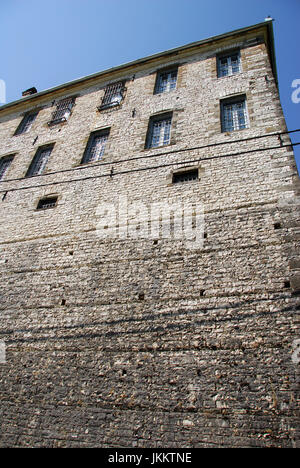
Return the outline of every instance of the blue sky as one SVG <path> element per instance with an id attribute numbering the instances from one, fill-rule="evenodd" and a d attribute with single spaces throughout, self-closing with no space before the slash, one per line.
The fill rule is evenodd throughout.
<path id="1" fill-rule="evenodd" d="M 299 26 L 300 14 L 300 0 L 195 0 L 16 0 L 0 0 L 0 41 L 1 46 L 0 77 L 6 84 L 6 101 L 10 102 L 20 98 L 22 91 L 33 86 L 41 91 L 93 73 L 162 51 L 261 22 L 269 15 L 274 18 L 275 43 L 281 101 L 289 130 L 300 128 L 300 103 L 296 104 L 291 101 L 293 80 L 300 79 L 300 30 Z M 300 168 L 300 146 L 295 151 L 298 168 Z M 293 142 L 300 141 L 300 132 L 292 137 Z"/>

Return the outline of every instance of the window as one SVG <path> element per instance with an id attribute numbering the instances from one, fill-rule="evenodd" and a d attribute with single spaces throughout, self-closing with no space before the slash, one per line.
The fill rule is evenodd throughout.
<path id="1" fill-rule="evenodd" d="M 31 130 L 32 125 L 36 118 L 38 114 L 38 112 L 33 112 L 25 115 L 17 129 L 15 133 L 15 135 L 18 135 L 29 132 L 30 128 Z"/>
<path id="2" fill-rule="evenodd" d="M 53 197 L 44 198 L 38 201 L 37 210 L 44 210 L 56 207 L 58 198 L 57 196 L 53 196 Z"/>
<path id="3" fill-rule="evenodd" d="M 249 127 L 248 120 L 247 110 L 246 105 L 246 97 L 239 97 L 239 98 L 221 101 L 221 114 L 222 128 L 222 132 L 231 132 L 237 130 L 241 130 Z"/>
<path id="4" fill-rule="evenodd" d="M 229 55 L 218 57 L 217 62 L 218 60 L 218 77 L 230 76 L 240 72 L 241 71 L 240 54 L 241 53 L 237 52 Z"/>
<path id="5" fill-rule="evenodd" d="M 5 156 L 7 157 L 2 157 L 0 160 L 0 179 L 1 181 L 4 177 L 10 165 L 11 164 L 14 157 L 15 156 Z"/>
<path id="6" fill-rule="evenodd" d="M 40 175 L 43 173 L 51 153 L 54 146 L 55 145 L 50 145 L 48 146 L 42 147 L 38 149 L 26 174 L 26 177 L 37 176 L 35 175 Z"/>
<path id="7" fill-rule="evenodd" d="M 108 140 L 110 129 L 105 129 L 97 132 L 92 133 L 90 137 L 83 157 L 82 164 L 92 162 L 100 161 L 104 153 L 107 140 Z"/>
<path id="8" fill-rule="evenodd" d="M 48 125 L 53 125 L 62 122 L 67 121 L 71 114 L 72 109 L 75 103 L 75 99 L 74 97 L 70 97 L 62 100 L 58 102 L 56 106 L 56 110 L 53 112 L 51 120 Z"/>
<path id="9" fill-rule="evenodd" d="M 172 181 L 174 184 L 178 183 L 194 181 L 195 180 L 199 180 L 199 172 L 198 168 L 194 169 L 191 169 L 183 171 L 178 172 L 173 174 Z"/>
<path id="10" fill-rule="evenodd" d="M 157 77 L 154 94 L 157 94 L 171 91 L 171 90 L 176 88 L 177 78 L 177 67 L 176 69 L 160 72 L 158 72 Z"/>
<path id="11" fill-rule="evenodd" d="M 116 107 L 120 105 L 124 98 L 124 94 L 126 89 L 125 86 L 125 82 L 122 81 L 117 83 L 111 84 L 106 87 L 104 96 L 100 105 L 99 110 L 108 109 L 106 108 Z"/>
<path id="12" fill-rule="evenodd" d="M 155 116 L 150 118 L 148 130 L 148 134 L 146 144 L 146 148 L 153 148 L 162 146 L 167 145 L 170 143 L 171 130 L 172 114 L 163 114 L 165 115 Z"/>

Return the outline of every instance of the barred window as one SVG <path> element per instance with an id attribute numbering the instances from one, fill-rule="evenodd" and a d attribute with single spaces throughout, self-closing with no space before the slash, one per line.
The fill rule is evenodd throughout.
<path id="1" fill-rule="evenodd" d="M 222 128 L 222 132 L 229 132 L 244 129 L 249 127 L 247 111 L 246 104 L 246 98 L 240 98 L 233 100 L 226 100 L 221 102 L 221 114 Z"/>
<path id="2" fill-rule="evenodd" d="M 73 107 L 75 103 L 75 99 L 74 97 L 70 97 L 62 100 L 58 102 L 56 106 L 56 110 L 53 112 L 51 120 L 49 123 L 51 125 L 65 121 L 67 121 L 70 116 Z"/>
<path id="3" fill-rule="evenodd" d="M 56 207 L 58 198 L 57 196 L 52 196 L 54 197 L 49 197 L 39 200 L 37 207 L 37 210 L 44 210 Z"/>
<path id="4" fill-rule="evenodd" d="M 32 113 L 27 113 L 22 120 L 15 133 L 15 135 L 18 135 L 29 132 L 30 128 L 31 130 L 32 125 L 36 118 L 38 114 L 38 112 L 30 112 Z"/>
<path id="5" fill-rule="evenodd" d="M 229 55 L 218 57 L 218 77 L 221 77 L 233 75 L 240 72 L 241 71 L 240 54 L 241 53 L 237 52 L 236 53 Z"/>
<path id="6" fill-rule="evenodd" d="M 155 116 L 150 118 L 148 130 L 148 134 L 146 144 L 146 148 L 153 148 L 162 146 L 167 145 L 170 143 L 171 130 L 172 114 L 163 114 L 165 115 Z"/>
<path id="7" fill-rule="evenodd" d="M 183 171 L 178 172 L 173 174 L 172 181 L 174 183 L 188 182 L 196 180 L 200 179 L 199 178 L 199 172 L 198 168 L 194 169 L 191 169 Z"/>
<path id="8" fill-rule="evenodd" d="M 26 177 L 37 176 L 35 175 L 40 175 L 43 173 L 51 153 L 53 149 L 54 145 L 47 145 L 49 146 L 42 147 L 38 149 L 32 161 L 26 174 Z"/>
<path id="9" fill-rule="evenodd" d="M 123 100 L 126 88 L 125 87 L 125 83 L 126 82 L 122 81 L 120 82 L 111 84 L 106 87 L 104 96 L 100 105 L 99 110 L 119 106 Z"/>
<path id="10" fill-rule="evenodd" d="M 82 164 L 99 161 L 101 160 L 104 153 L 107 140 L 108 140 L 110 129 L 105 129 L 100 131 L 92 133 L 90 137 L 83 157 Z"/>
<path id="11" fill-rule="evenodd" d="M 175 69 L 162 72 L 158 72 L 157 77 L 155 89 L 155 94 L 157 94 L 171 91 L 171 90 L 176 88 L 177 78 L 177 72 L 178 72 L 177 68 Z"/>
<path id="12" fill-rule="evenodd" d="M 7 157 L 2 157 L 0 160 L 0 179 L 1 181 L 4 177 L 7 171 L 13 160 L 14 156 L 5 156 Z"/>

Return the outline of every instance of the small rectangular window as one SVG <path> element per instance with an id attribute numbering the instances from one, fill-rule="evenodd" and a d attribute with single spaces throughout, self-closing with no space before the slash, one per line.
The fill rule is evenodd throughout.
<path id="1" fill-rule="evenodd" d="M 194 181 L 195 180 L 199 180 L 199 172 L 198 168 L 194 169 L 190 169 L 185 171 L 181 171 L 173 174 L 172 181 L 174 184 L 178 183 Z"/>
<path id="2" fill-rule="evenodd" d="M 14 156 L 5 156 L 7 157 L 2 157 L 0 160 L 0 179 L 1 181 L 4 177 L 7 171 L 13 160 Z"/>
<path id="3" fill-rule="evenodd" d="M 246 97 L 240 97 L 238 98 L 221 101 L 221 114 L 222 132 L 232 132 L 232 131 L 245 129 L 249 127 L 248 117 L 246 105 Z"/>
<path id="4" fill-rule="evenodd" d="M 153 148 L 168 145 L 170 142 L 171 132 L 172 114 L 165 114 L 158 116 L 154 116 L 150 118 L 148 129 L 148 134 L 146 144 L 146 148 Z"/>
<path id="5" fill-rule="evenodd" d="M 52 197 L 44 198 L 38 201 L 37 210 L 44 210 L 56 207 L 58 198 L 59 197 L 56 196 Z"/>
<path id="6" fill-rule="evenodd" d="M 40 175 L 43 173 L 51 153 L 53 149 L 54 145 L 47 145 L 49 146 L 42 147 L 38 149 L 32 161 L 26 174 L 26 177 L 37 176 L 35 175 Z"/>
<path id="7" fill-rule="evenodd" d="M 99 110 L 102 110 L 108 108 L 115 107 L 119 106 L 122 102 L 124 98 L 125 90 L 126 90 L 124 81 L 123 81 L 111 84 L 106 87 L 104 96 L 100 105 Z"/>
<path id="8" fill-rule="evenodd" d="M 177 76 L 178 70 L 177 68 L 175 69 L 158 72 L 156 81 L 155 90 L 154 94 L 156 94 L 168 92 L 176 88 L 177 80 Z"/>
<path id="9" fill-rule="evenodd" d="M 30 128 L 31 130 L 32 125 L 36 118 L 38 114 L 38 112 L 30 112 L 32 113 L 27 113 L 22 120 L 15 133 L 15 135 L 18 135 L 29 132 Z"/>
<path id="10" fill-rule="evenodd" d="M 82 164 L 93 162 L 96 162 L 101 160 L 104 154 L 106 145 L 109 135 L 110 129 L 105 129 L 92 133 L 90 137 L 82 160 Z"/>
<path id="11" fill-rule="evenodd" d="M 56 110 L 53 112 L 51 120 L 48 125 L 53 125 L 62 122 L 67 121 L 71 114 L 72 109 L 75 103 L 75 99 L 74 97 L 70 97 L 62 100 L 58 102 L 56 106 Z"/>
<path id="12" fill-rule="evenodd" d="M 229 55 L 227 55 L 219 56 L 217 60 L 218 62 L 218 77 L 230 76 L 238 73 L 241 71 L 240 52 L 236 52 Z"/>

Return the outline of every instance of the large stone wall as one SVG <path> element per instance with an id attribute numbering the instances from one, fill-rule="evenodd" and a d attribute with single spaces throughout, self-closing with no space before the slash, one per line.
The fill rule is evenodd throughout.
<path id="1" fill-rule="evenodd" d="M 77 97 L 71 118 L 66 124 L 49 127 L 47 123 L 53 110 L 53 98 L 44 97 L 36 106 L 42 108 L 30 132 L 23 135 L 13 136 L 24 109 L 0 117 L 0 156 L 15 153 L 15 159 L 0 187 L 3 199 L 0 203 L 1 338 L 6 344 L 6 362 L 0 365 L 1 447 L 296 447 L 298 438 L 297 413 L 297 313 L 299 306 L 299 207 L 298 176 L 288 136 L 282 135 L 282 148 L 277 135 L 254 139 L 259 136 L 285 131 L 285 124 L 265 44 L 258 43 L 241 49 L 242 74 L 217 79 L 215 49 L 174 57 L 139 67 L 136 72 L 125 76 L 127 91 L 122 108 L 101 113 L 97 109 L 104 92 L 105 80 L 76 91 Z M 126 196 L 129 203 L 141 201 L 149 206 L 179 200 L 204 207 L 204 241 L 202 247 L 190 248 L 183 239 L 139 238 L 100 238 L 99 229 L 102 203 L 116 203 Z M 220 99 L 237 93 L 246 94 L 251 128 L 229 134 L 220 133 Z M 149 117 L 156 112 L 174 111 L 171 145 L 165 148 L 144 150 Z M 97 165 L 79 166 L 90 132 L 107 126 L 111 127 L 109 142 L 102 163 Z M 169 63 L 180 64 L 177 89 L 167 94 L 153 95 L 156 69 Z M 27 179 L 23 178 L 38 145 L 56 142 L 44 175 Z M 184 164 L 199 166 L 200 181 L 170 185 L 170 174 Z M 58 194 L 58 207 L 45 211 L 36 211 L 38 199 L 51 194 Z M 233 46 L 225 41 L 218 45 L 217 51 Z M 241 36 L 238 46 L 242 46 L 246 40 Z"/>

